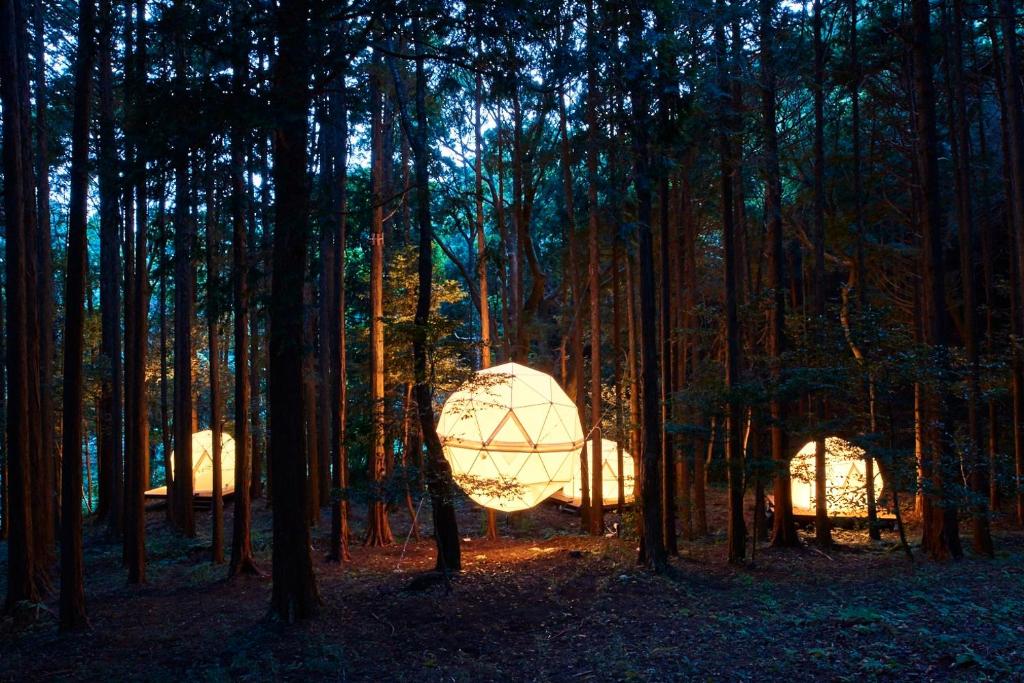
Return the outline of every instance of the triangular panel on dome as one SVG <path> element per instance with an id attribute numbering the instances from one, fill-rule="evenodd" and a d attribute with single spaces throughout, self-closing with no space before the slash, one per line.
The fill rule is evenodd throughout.
<path id="1" fill-rule="evenodd" d="M 549 375 L 513 362 L 481 371 L 451 395 L 443 408 L 438 425 L 438 433 L 456 480 L 474 500 L 486 506 L 507 511 L 521 510 L 537 504 L 547 492 L 556 490 L 569 479 L 568 456 L 582 445 L 582 429 L 575 407 L 560 406 L 558 410 L 561 414 L 552 420 L 554 410 L 551 397 L 556 396 L 560 402 L 569 400 Z M 466 413 L 465 399 L 470 396 L 471 429 L 452 416 L 460 409 Z M 456 449 L 485 449 L 471 461 Z M 495 479 L 494 491 L 487 491 L 479 482 L 488 479 Z"/>

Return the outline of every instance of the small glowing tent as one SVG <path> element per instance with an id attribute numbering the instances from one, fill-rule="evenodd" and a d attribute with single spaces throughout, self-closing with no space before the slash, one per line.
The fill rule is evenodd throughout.
<path id="1" fill-rule="evenodd" d="M 618 501 L 618 443 L 612 440 L 602 439 L 602 496 L 604 505 L 616 505 Z M 587 440 L 585 448 L 575 454 L 572 464 L 572 481 L 566 484 L 554 497 L 559 500 L 578 506 L 582 503 L 581 456 L 585 452 L 589 468 L 591 461 L 591 440 Z M 634 498 L 635 466 L 633 457 L 623 448 L 623 485 L 625 501 L 632 502 Z"/>
<path id="2" fill-rule="evenodd" d="M 570 481 L 575 454 L 582 448 L 584 439 L 577 407 L 550 375 L 515 363 L 508 363 L 480 371 L 451 395 L 445 403 L 438 423 L 438 433 L 456 482 L 474 501 L 488 508 L 510 512 L 533 507 Z"/>
<path id="3" fill-rule="evenodd" d="M 193 490 L 194 496 L 204 498 L 212 497 L 213 489 L 213 430 L 205 430 L 192 434 Z M 222 431 L 221 438 L 222 494 L 229 494 L 234 491 L 235 469 L 235 442 L 230 434 Z M 157 497 L 166 495 L 166 487 L 159 487 L 146 492 L 146 496 Z M 174 455 L 172 450 L 170 457 L 173 471 Z"/>
<path id="4" fill-rule="evenodd" d="M 827 508 L 829 516 L 848 517 L 862 517 L 867 515 L 867 497 L 865 463 L 865 452 L 860 448 L 840 438 L 830 436 L 826 441 L 826 476 Z M 790 463 L 792 502 L 794 511 L 813 514 L 816 502 L 815 489 L 815 441 L 805 445 L 794 457 Z M 884 483 L 877 466 L 874 475 L 874 488 L 876 499 L 881 496 Z"/>

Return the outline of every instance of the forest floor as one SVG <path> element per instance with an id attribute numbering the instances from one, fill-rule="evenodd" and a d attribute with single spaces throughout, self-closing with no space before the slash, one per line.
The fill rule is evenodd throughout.
<path id="1" fill-rule="evenodd" d="M 635 565 L 635 541 L 580 536 L 578 518 L 547 504 L 502 520 L 500 540 L 482 541 L 480 509 L 467 505 L 461 512 L 464 569 L 447 592 L 444 583 L 411 589 L 412 578 L 433 567 L 434 549 L 430 538 L 404 543 L 409 524 L 404 508 L 393 515 L 397 543 L 385 548 L 352 547 L 353 562 L 339 566 L 324 561 L 328 520 L 314 536 L 314 559 L 323 606 L 316 620 L 288 628 L 268 619 L 271 515 L 257 500 L 253 541 L 264 576 L 225 580 L 226 567 L 210 565 L 206 513 L 199 517 L 200 537 L 187 540 L 166 530 L 162 511 L 148 514 L 148 583 L 127 586 L 119 549 L 99 528 L 86 530 L 86 587 L 91 631 L 60 637 L 55 627 L 56 595 L 48 599 L 31 626 L 0 620 L 0 680 L 300 680 L 383 681 L 790 680 L 1024 680 L 1024 534 L 1000 528 L 997 533 L 998 554 L 994 561 L 972 557 L 949 563 L 909 562 L 890 531 L 874 543 L 861 531 L 835 531 L 839 546 L 826 554 L 811 549 L 773 550 L 760 545 L 752 566 L 728 567 L 721 533 L 699 542 L 683 543 L 667 575 L 654 576 Z M 712 528 L 723 529 L 720 491 L 712 499 Z M 6 591 L 6 544 L 0 544 L 0 594 Z"/>

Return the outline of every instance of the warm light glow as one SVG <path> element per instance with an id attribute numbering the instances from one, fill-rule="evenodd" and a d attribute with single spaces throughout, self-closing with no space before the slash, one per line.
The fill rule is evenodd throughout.
<path id="1" fill-rule="evenodd" d="M 213 490 L 213 430 L 205 430 L 192 434 L 193 492 L 195 496 L 206 497 L 212 496 Z M 221 433 L 222 493 L 227 494 L 233 492 L 235 480 L 235 443 L 232 436 L 225 432 Z M 167 490 L 164 486 L 145 492 L 150 495 L 165 495 Z M 173 477 L 174 451 L 170 456 Z"/>
<path id="2" fill-rule="evenodd" d="M 618 443 L 612 440 L 602 439 L 602 497 L 605 505 L 616 505 L 618 501 Z M 560 500 L 564 500 L 574 505 L 580 505 L 582 501 L 582 479 L 580 457 L 585 451 L 589 470 L 592 459 L 590 454 L 592 441 L 587 439 L 585 448 L 575 454 L 572 465 L 572 481 L 564 486 L 556 496 Z M 623 484 L 625 502 L 632 502 L 634 498 L 635 466 L 633 458 L 624 448 L 622 453 L 624 477 Z"/>
<path id="3" fill-rule="evenodd" d="M 480 371 L 447 399 L 440 417 L 438 433 L 456 482 L 475 501 L 483 506 L 502 511 L 516 511 L 533 507 L 571 481 L 574 457 L 583 446 L 583 431 L 576 406 L 551 376 L 515 363 L 508 363 Z"/>
<path id="4" fill-rule="evenodd" d="M 829 516 L 843 516 L 848 517 L 867 516 L 866 480 L 864 450 L 840 438 L 830 436 L 826 441 L 826 478 L 827 508 Z M 811 512 L 815 509 L 815 441 L 807 444 L 795 455 L 790 464 L 792 499 L 793 509 Z M 874 477 L 874 487 L 876 499 L 881 496 L 884 482 L 876 465 Z"/>

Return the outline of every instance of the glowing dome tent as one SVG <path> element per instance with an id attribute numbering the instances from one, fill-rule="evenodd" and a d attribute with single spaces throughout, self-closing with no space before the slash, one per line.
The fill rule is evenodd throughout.
<path id="1" fill-rule="evenodd" d="M 584 437 L 577 407 L 550 375 L 515 363 L 508 363 L 480 371 L 447 399 L 439 419 L 438 433 L 456 482 L 476 502 L 486 507 L 503 511 L 516 511 L 533 507 L 571 481 L 574 458 L 583 445 Z"/>
<path id="2" fill-rule="evenodd" d="M 825 440 L 826 452 L 826 480 L 827 508 L 829 516 L 846 517 L 861 517 L 867 515 L 867 498 L 865 462 L 865 452 L 860 448 L 840 438 L 830 437 Z M 811 441 L 796 454 L 790 464 L 792 499 L 793 509 L 799 512 L 808 511 L 813 514 L 816 502 L 815 489 L 815 442 Z M 876 466 L 874 477 L 874 487 L 876 499 L 881 496 L 884 483 L 880 472 Z"/>
<path id="3" fill-rule="evenodd" d="M 604 505 L 616 505 L 618 501 L 618 484 L 619 480 L 618 463 L 618 443 L 612 440 L 602 439 L 602 495 Z M 587 440 L 585 447 L 575 454 L 572 464 L 572 480 L 563 487 L 561 491 L 553 497 L 578 507 L 582 502 L 582 478 L 580 458 L 586 452 L 588 467 L 592 461 L 590 453 L 592 441 Z M 635 464 L 633 457 L 623 448 L 623 485 L 625 501 L 632 502 L 634 498 Z"/>
<path id="4" fill-rule="evenodd" d="M 213 489 L 213 430 L 205 430 L 192 434 L 193 492 L 196 497 L 207 498 L 212 497 Z M 230 434 L 222 432 L 221 437 L 222 493 L 227 494 L 234 492 L 235 468 L 235 442 Z M 146 492 L 146 496 L 166 496 L 166 487 L 159 487 Z M 170 456 L 173 473 L 174 452 L 172 451 Z"/>

